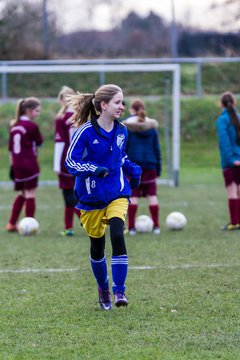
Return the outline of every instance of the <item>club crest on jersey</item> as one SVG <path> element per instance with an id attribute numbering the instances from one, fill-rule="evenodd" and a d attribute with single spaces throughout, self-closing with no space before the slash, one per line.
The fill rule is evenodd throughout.
<path id="1" fill-rule="evenodd" d="M 123 145 L 125 138 L 124 134 L 119 134 L 117 137 L 117 145 L 120 149 L 124 146 Z"/>

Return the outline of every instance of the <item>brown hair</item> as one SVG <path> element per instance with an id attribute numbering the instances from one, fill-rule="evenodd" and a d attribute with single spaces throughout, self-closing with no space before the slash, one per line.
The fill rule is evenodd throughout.
<path id="1" fill-rule="evenodd" d="M 71 88 L 67 86 L 63 86 L 60 91 L 58 95 L 58 100 L 61 104 L 62 101 L 62 106 L 58 113 L 58 116 L 63 117 L 68 107 L 67 102 L 66 100 L 67 96 L 75 94 L 74 90 Z"/>
<path id="2" fill-rule="evenodd" d="M 67 101 L 68 105 L 72 107 L 74 112 L 73 117 L 72 115 L 71 120 L 75 127 L 79 127 L 86 122 L 91 118 L 101 113 L 101 102 L 109 103 L 110 101 L 117 93 L 122 92 L 122 90 L 119 86 L 112 84 L 106 84 L 97 89 L 96 94 L 88 93 L 78 93 L 74 95 L 67 96 Z"/>
<path id="3" fill-rule="evenodd" d="M 231 121 L 231 122 L 234 126 L 235 127 L 238 139 L 238 143 L 240 146 L 240 125 L 239 120 L 235 107 L 236 102 L 234 97 L 232 93 L 227 91 L 228 92 L 223 93 L 221 97 L 221 103 L 224 108 L 226 108 L 229 114 Z"/>
<path id="4" fill-rule="evenodd" d="M 140 99 L 135 99 L 137 100 L 132 101 L 130 106 L 133 111 L 134 109 L 134 111 L 138 117 L 138 121 L 140 122 L 144 122 L 146 117 L 145 106 L 144 102 Z"/>
<path id="5" fill-rule="evenodd" d="M 18 101 L 16 109 L 16 117 L 10 121 L 10 125 L 11 127 L 15 125 L 19 122 L 21 116 L 25 114 L 27 109 L 34 109 L 41 105 L 40 101 L 38 98 L 32 97 L 27 97 L 29 98 L 22 99 Z"/>

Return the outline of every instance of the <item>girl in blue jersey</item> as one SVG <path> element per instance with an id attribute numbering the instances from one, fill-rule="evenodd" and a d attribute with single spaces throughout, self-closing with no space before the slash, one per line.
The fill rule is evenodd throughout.
<path id="1" fill-rule="evenodd" d="M 217 127 L 221 164 L 226 188 L 228 196 L 228 203 L 230 222 L 221 229 L 226 230 L 233 230 L 240 229 L 240 117 L 237 113 L 235 107 L 236 103 L 233 94 L 230 92 L 225 92 L 221 98 L 221 105 L 223 110 L 216 123 Z"/>
<path id="2" fill-rule="evenodd" d="M 112 288 L 116 306 L 128 306 L 128 300 L 125 294 L 125 283 L 128 266 L 128 259 L 124 236 L 124 226 L 131 190 L 140 184 L 141 168 L 129 160 L 125 152 L 127 140 L 127 128 L 118 121 L 124 109 L 123 93 L 120 87 L 110 84 L 101 86 L 94 94 L 77 94 L 69 97 L 69 103 L 74 112 L 72 119 L 73 124 L 78 128 L 74 134 L 68 150 L 65 163 L 69 172 L 75 176 L 75 196 L 78 201 L 77 208 L 81 210 L 81 222 L 90 239 L 90 259 L 92 270 L 98 286 L 99 304 L 102 309 L 107 310 L 113 308 L 109 288 L 107 265 L 105 254 L 105 229 L 109 223 L 112 249 L 111 267 L 112 273 Z"/>

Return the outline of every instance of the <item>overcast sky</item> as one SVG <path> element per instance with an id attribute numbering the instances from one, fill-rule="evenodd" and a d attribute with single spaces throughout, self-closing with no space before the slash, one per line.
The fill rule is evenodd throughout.
<path id="1" fill-rule="evenodd" d="M 171 22 L 172 17 L 172 0 L 111 0 L 112 6 L 103 5 L 93 5 L 95 0 L 48 0 L 49 9 L 54 9 L 58 14 L 58 18 L 60 18 L 62 26 L 65 31 L 73 31 L 79 29 L 90 29 L 94 28 L 100 30 L 107 30 L 119 24 L 122 18 L 125 18 L 130 11 L 134 11 L 140 15 L 145 17 L 151 10 Z M 222 31 L 236 30 L 234 23 L 230 21 L 231 25 L 223 26 L 223 22 L 233 17 L 233 8 L 230 6 L 224 9 L 220 5 L 227 0 L 173 0 L 175 12 L 175 17 L 177 22 L 202 29 L 212 29 Z M 88 5 L 88 11 L 89 17 L 86 16 L 86 8 Z M 214 3 L 216 6 L 214 10 L 211 7 Z"/>

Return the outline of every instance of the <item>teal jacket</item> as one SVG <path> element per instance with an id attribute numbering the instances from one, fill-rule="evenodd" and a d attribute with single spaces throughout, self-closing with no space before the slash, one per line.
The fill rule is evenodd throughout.
<path id="1" fill-rule="evenodd" d="M 216 123 L 218 135 L 219 149 L 220 153 L 221 165 L 223 169 L 227 168 L 234 167 L 234 161 L 240 161 L 240 145 L 238 144 L 238 140 L 236 130 L 234 126 L 231 122 L 231 119 L 227 109 L 224 109 L 220 116 L 218 118 Z M 240 116 L 238 115 L 238 116 L 240 120 Z"/>

